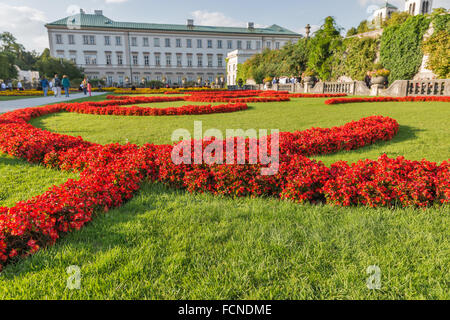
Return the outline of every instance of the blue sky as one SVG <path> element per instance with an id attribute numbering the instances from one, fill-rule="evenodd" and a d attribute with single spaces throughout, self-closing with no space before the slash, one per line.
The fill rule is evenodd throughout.
<path id="1" fill-rule="evenodd" d="M 346 29 L 357 25 L 361 21 L 371 16 L 369 12 L 376 5 L 384 4 L 385 0 L 283 0 L 279 1 L 271 0 L 229 0 L 225 1 L 205 0 L 86 0 L 79 1 L 67 0 L 26 0 L 4 1 L 0 0 L 0 32 L 11 31 L 27 49 L 34 49 L 41 51 L 48 46 L 48 40 L 44 24 L 59 19 L 80 8 L 88 12 L 98 9 L 103 10 L 105 15 L 113 20 L 143 22 L 184 24 L 187 18 L 194 18 L 196 24 L 213 25 L 244 26 L 249 21 L 254 22 L 258 26 L 267 26 L 274 23 L 303 34 L 304 26 L 308 23 L 315 27 L 319 26 L 325 17 L 330 15 L 335 17 L 339 25 Z M 441 7 L 450 8 L 450 0 L 434 0 L 434 7 Z M 404 0 L 390 0 L 389 2 L 404 10 Z"/>

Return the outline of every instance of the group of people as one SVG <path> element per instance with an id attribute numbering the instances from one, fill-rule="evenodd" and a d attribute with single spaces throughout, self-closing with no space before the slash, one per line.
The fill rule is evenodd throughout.
<path id="1" fill-rule="evenodd" d="M 70 98 L 70 88 L 71 84 L 68 76 L 64 75 L 62 79 L 56 74 L 52 80 L 48 80 L 45 76 L 41 79 L 40 84 L 44 93 L 44 96 L 47 97 L 49 89 L 53 91 L 55 98 L 61 97 L 62 91 L 64 89 L 65 97 Z M 84 92 L 85 95 L 89 94 L 91 97 L 92 89 L 91 85 L 85 77 L 79 88 Z"/>
<path id="2" fill-rule="evenodd" d="M 8 82 L 8 84 L 4 83 L 6 82 L 1 82 L 0 87 L 0 91 L 4 91 L 8 90 L 12 91 L 14 89 L 13 86 L 12 82 Z M 16 86 L 18 91 L 22 91 L 24 90 L 23 85 L 21 82 L 22 81 L 18 81 Z"/>
<path id="3" fill-rule="evenodd" d="M 291 84 L 289 83 L 295 84 L 301 82 L 301 79 L 299 78 L 293 77 L 287 78 L 289 77 L 278 78 L 280 77 L 274 77 L 272 81 L 272 84 Z"/>
<path id="4" fill-rule="evenodd" d="M 44 93 L 45 98 L 48 94 L 49 89 L 53 91 L 55 98 L 61 97 L 62 91 L 63 88 L 66 97 L 70 97 L 70 81 L 69 79 L 65 74 L 61 80 L 57 74 L 55 74 L 54 79 L 49 81 L 46 77 L 43 77 L 40 82 L 40 84 Z"/>

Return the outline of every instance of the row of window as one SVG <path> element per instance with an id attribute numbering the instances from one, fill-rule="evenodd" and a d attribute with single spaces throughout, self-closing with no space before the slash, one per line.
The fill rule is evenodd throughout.
<path id="1" fill-rule="evenodd" d="M 163 58 L 165 62 L 164 66 L 169 67 L 174 66 L 181 67 L 185 66 L 190 67 L 194 67 L 194 62 L 197 67 L 204 67 L 204 54 L 196 54 L 194 59 L 194 54 L 186 54 L 185 64 L 183 64 L 183 53 L 178 53 L 174 55 L 170 53 L 160 54 L 162 53 L 153 53 L 153 61 L 151 61 L 151 54 L 144 54 L 142 62 L 140 59 L 140 55 L 136 53 L 131 55 L 131 61 L 132 65 L 137 66 L 143 65 L 144 66 L 154 66 L 158 67 L 162 65 Z M 207 54 L 206 65 L 208 67 L 213 67 L 215 66 L 220 68 L 224 67 L 224 58 L 222 54 L 218 54 L 215 59 L 213 54 Z M 116 61 L 113 61 L 113 53 L 105 53 L 105 57 L 106 65 L 114 65 L 122 66 L 125 62 L 123 53 L 118 53 L 114 56 Z M 97 65 L 97 54 L 84 54 L 84 65 Z M 70 59 L 77 65 L 76 53 L 70 53 Z M 64 53 L 59 51 L 58 56 L 60 58 L 64 58 Z M 175 56 L 177 60 L 173 61 L 173 56 Z"/>
<path id="2" fill-rule="evenodd" d="M 116 46 L 122 46 L 122 36 L 115 36 L 113 40 L 111 36 L 104 36 L 104 46 L 111 46 L 114 39 Z M 175 48 L 182 48 L 183 44 L 187 48 L 193 48 L 193 39 L 175 39 Z M 196 39 L 196 48 L 203 48 L 204 44 L 209 49 L 214 49 L 214 40 L 206 40 L 200 39 Z M 251 50 L 254 49 L 253 41 L 247 41 L 237 40 L 236 45 L 236 49 L 243 49 L 245 44 L 245 49 Z M 83 45 L 96 45 L 96 35 L 83 35 Z M 215 48 L 220 49 L 224 49 L 225 41 L 223 40 L 215 40 Z M 168 48 L 172 47 L 172 38 L 164 38 L 164 47 Z M 56 34 L 56 44 L 63 45 L 64 43 L 62 34 Z M 150 47 L 149 37 L 142 37 L 142 46 L 146 47 Z M 161 38 L 153 38 L 153 47 L 161 47 Z M 234 40 L 226 40 L 226 49 L 234 49 Z M 131 37 L 131 46 L 135 48 L 139 46 L 137 37 Z M 68 44 L 75 45 L 75 36 L 68 34 Z M 262 41 L 256 41 L 256 48 L 257 50 L 261 49 Z M 272 41 L 267 41 L 264 48 L 271 48 L 272 44 Z M 275 42 L 275 48 L 280 49 L 280 42 Z"/>
<path id="3" fill-rule="evenodd" d="M 132 79 L 133 83 L 138 84 L 144 81 L 144 80 L 148 82 L 152 80 L 161 81 L 165 79 L 167 83 L 172 84 L 174 83 L 181 84 L 183 79 L 185 79 L 189 82 L 196 82 L 198 78 L 193 75 L 186 75 L 188 76 L 180 75 L 175 76 L 158 74 L 154 76 L 147 75 L 143 77 L 140 75 L 133 75 Z M 117 78 L 112 75 L 106 75 L 106 81 L 107 85 L 111 85 L 116 84 L 124 85 L 126 81 L 127 77 L 123 75 L 116 76 Z M 211 83 L 219 76 L 215 77 L 212 75 L 208 75 L 206 76 L 202 75 L 203 80 L 207 80 Z M 98 79 L 98 76 L 88 76 L 89 80 Z"/>

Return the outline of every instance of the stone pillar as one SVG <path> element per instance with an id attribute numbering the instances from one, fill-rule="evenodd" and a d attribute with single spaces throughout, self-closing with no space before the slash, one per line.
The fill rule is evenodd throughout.
<path id="1" fill-rule="evenodd" d="M 375 84 L 371 86 L 370 93 L 371 96 L 378 96 L 380 93 L 381 89 L 384 89 L 384 85 Z"/>

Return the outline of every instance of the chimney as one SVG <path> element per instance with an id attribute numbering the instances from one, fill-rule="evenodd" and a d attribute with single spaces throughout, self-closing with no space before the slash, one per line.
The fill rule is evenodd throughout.
<path id="1" fill-rule="evenodd" d="M 85 11 L 84 10 L 80 8 L 80 14 L 85 14 Z"/>
<path id="2" fill-rule="evenodd" d="M 254 22 L 249 22 L 248 21 L 247 26 L 249 30 L 253 30 L 254 28 Z"/>
<path id="3" fill-rule="evenodd" d="M 94 11 L 95 15 L 103 16 L 101 15 L 103 15 L 103 11 L 101 10 L 96 10 Z"/>
<path id="4" fill-rule="evenodd" d="M 192 19 L 188 19 L 187 22 L 187 26 L 190 27 L 194 27 L 194 20 Z"/>

